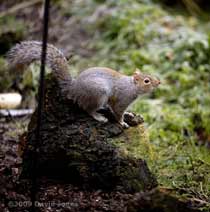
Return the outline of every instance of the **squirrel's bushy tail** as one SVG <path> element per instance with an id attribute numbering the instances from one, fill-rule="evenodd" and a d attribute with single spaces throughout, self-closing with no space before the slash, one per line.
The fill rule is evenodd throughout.
<path id="1" fill-rule="evenodd" d="M 24 68 L 25 65 L 28 65 L 34 61 L 39 60 L 40 62 L 41 56 L 42 43 L 38 41 L 25 41 L 15 45 L 7 54 L 7 59 L 10 67 L 13 68 Z M 48 43 L 47 48 L 46 63 L 53 71 L 53 73 L 58 80 L 59 83 L 63 85 L 71 82 L 72 80 L 70 75 L 68 71 L 68 63 L 65 57 L 61 51 L 54 46 Z"/>

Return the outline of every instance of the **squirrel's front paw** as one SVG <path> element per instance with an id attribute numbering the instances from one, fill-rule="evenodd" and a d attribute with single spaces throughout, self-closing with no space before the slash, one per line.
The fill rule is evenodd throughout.
<path id="1" fill-rule="evenodd" d="M 120 124 L 122 127 L 126 129 L 130 127 L 129 126 L 126 122 L 122 121 L 121 120 Z"/>
<path id="2" fill-rule="evenodd" d="M 135 117 L 133 113 L 129 112 L 125 111 L 127 112 L 124 112 L 124 116 L 128 116 L 132 118 L 134 118 Z"/>

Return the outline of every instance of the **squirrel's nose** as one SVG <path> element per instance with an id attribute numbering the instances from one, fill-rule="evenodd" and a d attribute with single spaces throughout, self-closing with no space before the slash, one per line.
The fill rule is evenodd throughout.
<path id="1" fill-rule="evenodd" d="M 157 85 L 160 85 L 161 83 L 161 82 L 158 78 L 157 80 Z"/>

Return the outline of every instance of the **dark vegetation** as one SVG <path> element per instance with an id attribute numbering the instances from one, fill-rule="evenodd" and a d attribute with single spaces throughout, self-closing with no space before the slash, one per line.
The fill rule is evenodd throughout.
<path id="1" fill-rule="evenodd" d="M 50 42 L 63 49 L 67 57 L 70 58 L 69 63 L 70 70 L 73 75 L 85 68 L 92 66 L 108 66 L 130 75 L 137 67 L 148 73 L 156 74 L 162 80 L 162 85 L 156 92 L 137 101 L 130 110 L 142 115 L 145 120 L 145 127 L 139 127 L 139 134 L 131 130 L 128 137 L 129 142 L 119 139 L 115 140 L 116 145 L 133 157 L 146 159 L 151 171 L 155 174 L 162 189 L 190 202 L 191 206 L 204 211 L 209 211 L 210 205 L 210 156 L 209 152 L 210 140 L 210 60 L 209 2 L 203 0 L 193 1 L 181 0 L 177 1 L 137 0 L 101 1 L 97 0 L 71 1 L 55 0 L 51 9 L 51 16 L 49 36 Z M 31 65 L 28 71 L 22 76 L 13 73 L 14 77 L 8 74 L 4 57 L 8 49 L 16 42 L 27 39 L 41 39 L 42 6 L 39 2 L 14 12 L 1 16 L 1 13 L 16 5 L 20 4 L 24 1 L 2 1 L 0 8 L 0 92 L 19 90 L 24 96 L 23 107 L 34 107 L 34 97 L 36 92 L 38 65 Z M 3 156 L 8 151 L 8 146 L 12 146 L 11 142 L 17 142 L 17 135 L 21 134 L 23 130 L 22 121 L 8 122 L 4 121 L 0 129 L 2 147 Z M 5 158 L 0 159 L 5 163 Z"/>

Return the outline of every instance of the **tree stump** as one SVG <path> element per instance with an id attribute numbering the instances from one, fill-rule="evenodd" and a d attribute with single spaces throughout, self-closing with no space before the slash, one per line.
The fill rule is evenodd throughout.
<path id="1" fill-rule="evenodd" d="M 62 180 L 80 187 L 87 189 L 98 189 L 111 190 L 115 189 L 128 192 L 144 191 L 149 190 L 157 186 L 157 180 L 149 170 L 145 161 L 141 159 L 137 159 L 122 153 L 120 149 L 110 141 L 111 139 L 126 133 L 126 132 L 113 118 L 111 112 L 107 109 L 100 111 L 109 118 L 109 123 L 99 123 L 91 117 L 70 100 L 62 96 L 56 80 L 53 76 L 49 75 L 46 81 L 44 109 L 43 108 L 41 131 L 41 143 L 38 149 L 38 155 L 36 176 L 41 177 L 45 177 Z M 23 164 L 22 177 L 27 178 L 31 177 L 33 160 L 32 154 L 35 146 L 35 142 L 37 111 L 35 111 L 31 119 L 26 137 L 26 144 L 23 153 Z M 143 122 L 142 117 L 136 116 L 133 118 L 129 116 L 125 117 L 125 121 L 133 127 Z"/>

